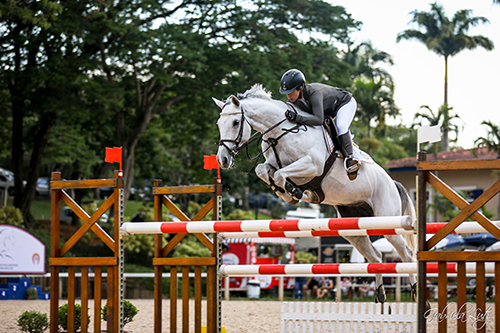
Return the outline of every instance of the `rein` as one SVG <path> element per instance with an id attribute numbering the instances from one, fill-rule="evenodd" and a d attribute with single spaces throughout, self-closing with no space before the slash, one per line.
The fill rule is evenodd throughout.
<path id="1" fill-rule="evenodd" d="M 250 160 L 255 160 L 255 162 L 249 171 L 246 172 L 247 174 L 253 171 L 262 156 L 271 148 L 273 149 L 279 168 L 282 168 L 282 164 L 276 149 L 279 140 L 285 135 L 289 133 L 297 133 L 300 131 L 300 127 L 304 127 L 303 131 L 307 131 L 307 127 L 303 124 L 297 124 L 289 129 L 282 128 L 283 133 L 276 138 L 272 138 L 264 139 L 263 136 L 275 129 L 288 119 L 286 118 L 280 121 L 263 132 L 264 133 L 257 132 L 252 135 L 248 141 L 240 145 L 243 134 L 243 123 L 246 122 L 250 125 L 251 129 L 254 130 L 252 126 L 245 117 L 243 106 L 241 106 L 241 117 L 240 126 L 236 139 L 221 139 L 219 142 L 219 146 L 224 146 L 233 157 L 244 147 L 246 150 L 247 158 Z M 265 142 L 269 145 L 266 149 L 260 152 L 254 157 L 250 157 L 248 149 L 249 145 L 256 141 L 261 142 Z M 227 141 L 235 144 L 234 148 L 229 148 L 226 144 Z"/>

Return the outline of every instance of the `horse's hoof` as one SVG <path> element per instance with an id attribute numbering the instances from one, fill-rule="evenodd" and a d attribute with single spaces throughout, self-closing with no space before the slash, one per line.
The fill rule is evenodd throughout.
<path id="1" fill-rule="evenodd" d="M 427 300 L 426 302 L 426 306 L 425 307 L 426 311 L 424 312 L 429 312 L 431 310 L 431 306 L 429 302 Z"/>
<path id="2" fill-rule="evenodd" d="M 411 294 L 412 298 L 416 303 L 417 299 L 417 285 L 415 282 L 412 286 L 411 284 Z"/>
<path id="3" fill-rule="evenodd" d="M 377 289 L 376 291 L 375 300 L 376 303 L 385 303 L 387 299 L 383 285 L 380 285 Z"/>
<path id="4" fill-rule="evenodd" d="M 310 197 L 310 202 L 313 203 L 321 203 L 321 202 L 320 198 L 316 192 L 310 190 L 306 190 L 305 192 L 304 190 L 304 194 Z"/>

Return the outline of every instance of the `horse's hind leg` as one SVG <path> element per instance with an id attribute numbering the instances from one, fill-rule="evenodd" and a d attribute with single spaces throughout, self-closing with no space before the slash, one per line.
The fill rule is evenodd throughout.
<path id="1" fill-rule="evenodd" d="M 385 235 L 386 239 L 392 244 L 400 256 L 403 262 L 414 262 L 413 254 L 413 250 L 408 246 L 404 239 L 402 235 Z M 416 301 L 416 274 L 409 274 L 411 290 L 412 298 Z"/>
<path id="2" fill-rule="evenodd" d="M 360 253 L 365 258 L 371 263 L 382 263 L 382 256 L 381 252 L 374 247 L 370 240 L 368 236 L 343 236 L 346 240 L 356 248 Z M 375 301 L 377 302 L 384 303 L 386 300 L 385 288 L 384 290 L 382 275 L 377 273 L 375 276 L 376 285 L 377 287 L 375 295 Z"/>

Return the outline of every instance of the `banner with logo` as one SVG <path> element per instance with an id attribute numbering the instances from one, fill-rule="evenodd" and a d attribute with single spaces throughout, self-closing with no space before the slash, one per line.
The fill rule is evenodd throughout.
<path id="1" fill-rule="evenodd" d="M 37 238 L 25 230 L 11 225 L 0 225 L 0 274 L 45 274 L 45 245 Z"/>

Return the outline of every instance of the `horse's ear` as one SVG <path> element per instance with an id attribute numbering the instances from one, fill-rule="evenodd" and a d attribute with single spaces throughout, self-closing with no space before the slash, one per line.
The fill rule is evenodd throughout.
<path id="1" fill-rule="evenodd" d="M 231 95 L 231 99 L 233 104 L 238 107 L 240 107 L 240 101 L 233 95 Z"/>
<path id="2" fill-rule="evenodd" d="M 212 98 L 216 105 L 220 107 L 221 109 L 223 108 L 225 104 L 224 102 L 213 97 Z"/>

